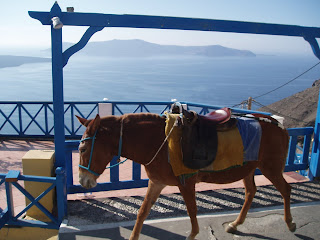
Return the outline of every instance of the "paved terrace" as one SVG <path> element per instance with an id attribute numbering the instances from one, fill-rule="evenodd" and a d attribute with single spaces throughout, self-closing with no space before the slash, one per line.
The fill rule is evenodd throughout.
<path id="1" fill-rule="evenodd" d="M 106 230 L 101 229 L 102 224 L 108 228 L 114 227 L 114 224 L 118 224 L 115 231 L 119 234 L 120 226 L 128 226 L 124 229 L 132 229 L 133 221 L 142 202 L 147 188 L 141 188 L 139 189 L 123 190 L 85 194 L 74 194 L 68 196 L 68 220 L 62 230 L 63 234 L 60 235 L 60 239 L 79 239 L 75 237 L 79 232 L 79 235 L 88 234 L 98 226 L 104 235 Z M 217 214 L 226 211 L 234 211 L 238 213 L 243 202 L 244 196 L 243 183 L 240 181 L 230 184 L 221 185 L 201 183 L 197 185 L 197 201 L 199 208 L 199 215 L 208 214 Z M 22 171 L 22 158 L 27 151 L 34 149 L 50 150 L 54 148 L 53 142 L 47 141 L 6 140 L 0 142 L 0 172 L 6 173 L 9 169 Z M 166 187 L 155 205 L 152 209 L 148 219 L 164 219 L 157 222 L 149 223 L 158 225 L 164 222 L 170 225 L 173 217 L 183 217 L 178 220 L 183 225 L 189 226 L 188 219 L 183 219 L 187 214 L 186 209 L 177 187 Z M 306 178 L 294 172 L 284 173 L 285 178 L 293 186 L 292 197 L 292 204 L 299 204 L 310 203 L 320 201 L 320 186 L 318 182 L 311 182 Z M 271 184 L 264 176 L 256 176 L 256 183 L 258 187 L 258 191 L 252 206 L 253 209 L 269 207 L 278 207 L 282 208 L 282 199 L 280 195 Z M 17 189 L 13 188 L 15 211 L 17 212 L 25 207 L 25 201 L 24 197 Z M 127 162 L 120 166 L 120 180 L 124 180 L 131 176 L 131 163 Z M 78 180 L 78 153 L 74 151 L 73 156 L 74 180 L 76 184 Z M 6 197 L 4 187 L 0 187 L 0 208 L 6 208 Z M 283 211 L 274 214 L 270 217 L 282 218 Z M 101 175 L 101 180 L 108 181 L 108 174 Z M 269 217 L 262 217 L 268 225 Z M 207 234 L 211 232 L 210 229 L 202 234 Z M 144 170 L 141 176 L 146 177 Z M 164 225 L 165 230 L 169 225 Z M 144 239 L 154 239 L 148 237 Z M 320 225 L 316 228 L 320 229 Z"/>

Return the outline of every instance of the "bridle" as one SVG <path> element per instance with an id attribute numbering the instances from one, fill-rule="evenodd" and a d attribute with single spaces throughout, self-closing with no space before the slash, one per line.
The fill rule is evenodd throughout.
<path id="1" fill-rule="evenodd" d="M 95 142 L 98 129 L 97 129 L 94 134 L 93 137 L 88 137 L 80 140 L 80 143 L 85 141 L 88 140 L 92 140 L 91 150 L 90 155 L 88 166 L 86 167 L 80 164 L 79 163 L 79 167 L 86 170 L 96 176 L 98 176 L 102 175 L 90 169 L 91 165 L 93 152 L 94 148 L 94 144 Z M 127 159 L 120 161 L 121 153 L 122 149 L 122 145 L 123 127 L 123 121 L 121 121 L 121 124 L 119 142 L 118 155 L 113 157 L 113 158 L 111 161 L 116 158 L 119 162 L 118 163 L 108 167 L 106 167 L 106 169 L 114 167 L 127 161 Z"/>

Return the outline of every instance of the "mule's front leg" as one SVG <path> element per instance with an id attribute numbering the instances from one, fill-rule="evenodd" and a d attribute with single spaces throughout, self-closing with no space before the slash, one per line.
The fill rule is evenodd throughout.
<path id="1" fill-rule="evenodd" d="M 257 189 L 254 180 L 254 171 L 256 170 L 253 170 L 250 174 L 243 179 L 243 181 L 245 188 L 245 201 L 243 205 L 240 213 L 236 220 L 228 225 L 225 230 L 229 233 L 235 233 L 237 230 L 237 226 L 243 223 L 244 222 L 251 205 L 254 197 L 256 193 Z"/>
<path id="2" fill-rule="evenodd" d="M 195 187 L 195 183 L 191 180 L 193 179 L 189 179 L 190 181 L 187 180 L 185 185 L 179 185 L 179 188 L 182 195 L 184 199 L 190 219 L 192 227 L 190 235 L 185 239 L 187 240 L 194 240 L 196 235 L 199 233 L 199 227 L 197 219 L 197 208 L 196 204 Z"/>
<path id="3" fill-rule="evenodd" d="M 149 180 L 147 193 L 143 202 L 139 210 L 139 211 L 136 222 L 130 237 L 130 240 L 138 240 L 143 224 L 144 220 L 146 219 L 149 214 L 150 210 L 152 206 L 156 201 L 160 194 L 162 190 L 166 185 L 158 184 L 153 183 L 151 180 Z"/>

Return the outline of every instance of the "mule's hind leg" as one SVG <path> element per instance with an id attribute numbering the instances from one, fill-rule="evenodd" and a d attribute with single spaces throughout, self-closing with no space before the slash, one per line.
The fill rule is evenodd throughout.
<path id="1" fill-rule="evenodd" d="M 185 184 L 183 185 L 179 185 L 180 192 L 184 199 L 190 219 L 192 227 L 191 232 L 187 238 L 185 239 L 188 240 L 194 240 L 196 235 L 199 233 L 199 227 L 197 219 L 197 208 L 196 204 L 195 187 L 195 182 L 191 179 L 187 179 Z"/>
<path id="2" fill-rule="evenodd" d="M 245 221 L 246 216 L 249 210 L 256 192 L 257 190 L 254 180 L 254 170 L 253 171 L 243 179 L 243 181 L 245 188 L 245 201 L 242 207 L 241 211 L 236 220 L 228 225 L 225 230 L 227 231 L 225 232 L 233 233 L 237 230 L 237 226 L 241 224 Z"/>
<path id="3" fill-rule="evenodd" d="M 270 171 L 265 172 L 261 170 L 264 175 L 271 181 L 276 188 L 281 194 L 283 198 L 284 202 L 284 219 L 290 231 L 294 232 L 296 229 L 296 225 L 293 221 L 292 214 L 291 216 L 290 204 L 291 186 L 287 183 L 283 176 L 283 173 L 281 172 L 277 174 L 274 170 L 274 172 L 268 172 Z"/>
<path id="4" fill-rule="evenodd" d="M 158 184 L 153 183 L 151 180 L 149 180 L 147 193 L 141 206 L 139 210 L 139 211 L 136 222 L 130 237 L 130 240 L 135 240 L 139 239 L 139 237 L 143 224 L 144 220 L 146 219 L 149 214 L 150 210 L 152 206 L 156 201 L 160 194 L 162 190 L 166 185 Z"/>

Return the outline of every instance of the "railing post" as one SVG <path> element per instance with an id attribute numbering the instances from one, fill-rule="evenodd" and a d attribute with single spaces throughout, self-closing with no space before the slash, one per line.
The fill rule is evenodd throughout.
<path id="1" fill-rule="evenodd" d="M 73 138 L 76 134 L 75 135 L 74 120 L 74 104 L 72 103 L 70 103 L 70 110 L 71 114 L 70 119 L 71 117 L 71 135 Z"/>
<path id="2" fill-rule="evenodd" d="M 315 125 L 314 138 L 311 156 L 311 159 L 309 169 L 308 177 L 312 180 L 316 177 L 320 177 L 320 147 L 319 143 L 320 139 L 319 133 L 320 129 L 320 103 L 318 103 L 318 107 L 316 120 Z M 320 99 L 320 94 L 319 97 Z"/>
<path id="3" fill-rule="evenodd" d="M 66 166 L 65 164 L 66 182 L 67 188 L 73 185 L 73 174 L 72 157 L 72 151 L 78 147 L 80 141 L 74 140 L 71 141 L 66 141 L 65 156 Z"/>
<path id="4" fill-rule="evenodd" d="M 117 159 L 113 159 L 110 163 L 110 167 L 111 166 L 115 165 L 114 167 L 110 168 L 110 182 L 119 182 L 119 165 L 116 165 L 117 163 Z"/>
<path id="5" fill-rule="evenodd" d="M 141 165 L 137 163 L 133 162 L 132 167 L 132 179 L 135 180 L 141 180 Z"/>
<path id="6" fill-rule="evenodd" d="M 290 166 L 294 164 L 295 154 L 296 156 L 297 140 L 297 136 L 294 135 L 290 137 L 288 153 L 287 161 L 286 165 L 290 165 Z"/>
<path id="7" fill-rule="evenodd" d="M 44 103 L 44 107 L 45 119 L 45 135 L 47 136 L 51 135 L 49 134 L 48 121 L 48 104 L 46 103 Z"/>
<path id="8" fill-rule="evenodd" d="M 66 216 L 67 214 L 67 199 L 66 180 L 66 175 L 64 169 L 60 167 L 59 166 L 56 170 L 56 191 L 57 199 L 58 217 L 58 221 L 61 223 L 65 215 Z"/>
<path id="9" fill-rule="evenodd" d="M 8 170 L 10 171 L 6 174 L 5 181 L 5 185 L 7 201 L 7 212 L 4 214 L 8 215 L 6 217 L 6 221 L 8 221 L 12 220 L 15 214 L 14 213 L 13 195 L 12 192 L 12 182 L 17 182 L 20 174 L 20 171 L 14 170 Z M 4 223 L 0 223 L 1 226 Z"/>
<path id="10" fill-rule="evenodd" d="M 21 111 L 22 107 L 22 103 L 17 103 L 18 108 L 19 120 L 19 135 L 21 138 L 23 130 L 22 119 L 23 119 L 22 116 L 22 109 Z"/>
<path id="11" fill-rule="evenodd" d="M 7 207 L 8 211 L 6 212 L 10 215 L 8 217 L 10 221 L 14 216 L 14 210 L 13 199 L 12 188 L 12 184 L 9 182 L 5 182 L 6 195 L 7 199 Z"/>

